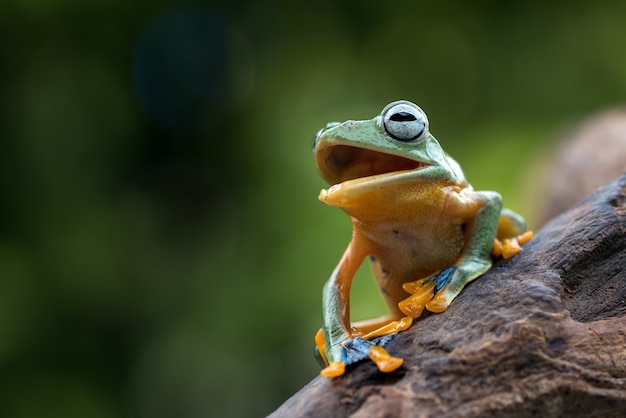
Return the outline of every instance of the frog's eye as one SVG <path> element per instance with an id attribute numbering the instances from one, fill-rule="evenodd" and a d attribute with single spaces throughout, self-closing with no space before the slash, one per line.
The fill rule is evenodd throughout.
<path id="1" fill-rule="evenodd" d="M 404 142 L 409 142 L 419 138 L 428 131 L 428 121 L 424 112 L 417 106 L 409 102 L 398 102 L 388 105 L 384 111 L 383 109 L 382 120 L 386 133 L 396 140 Z"/>

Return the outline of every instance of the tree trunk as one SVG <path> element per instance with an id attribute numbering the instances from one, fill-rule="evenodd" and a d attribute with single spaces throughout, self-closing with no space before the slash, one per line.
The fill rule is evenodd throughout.
<path id="1" fill-rule="evenodd" d="M 510 260 L 497 262 L 489 272 L 466 287 L 443 314 L 425 314 L 407 331 L 397 335 L 386 347 L 390 354 L 404 358 L 404 366 L 396 372 L 384 375 L 369 361 L 361 362 L 336 379 L 317 377 L 275 411 L 272 417 L 546 417 L 609 417 L 626 416 L 626 173 L 545 225 L 525 247 L 523 252 Z"/>

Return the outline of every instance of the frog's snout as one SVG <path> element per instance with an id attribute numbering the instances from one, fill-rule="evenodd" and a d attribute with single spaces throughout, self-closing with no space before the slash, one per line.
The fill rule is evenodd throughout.
<path id="1" fill-rule="evenodd" d="M 316 146 L 318 141 L 320 137 L 325 131 L 338 125 L 340 125 L 340 122 L 328 122 L 325 127 L 318 130 L 316 134 L 314 136 L 312 142 L 312 151 L 315 152 Z"/>

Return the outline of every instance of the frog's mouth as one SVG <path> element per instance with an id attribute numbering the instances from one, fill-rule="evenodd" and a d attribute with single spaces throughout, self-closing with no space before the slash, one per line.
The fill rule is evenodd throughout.
<path id="1" fill-rule="evenodd" d="M 319 169 L 324 179 L 332 185 L 336 185 L 351 180 L 360 179 L 385 174 L 392 174 L 409 170 L 416 170 L 429 166 L 429 164 L 395 155 L 347 145 L 334 145 L 322 150 Z"/>

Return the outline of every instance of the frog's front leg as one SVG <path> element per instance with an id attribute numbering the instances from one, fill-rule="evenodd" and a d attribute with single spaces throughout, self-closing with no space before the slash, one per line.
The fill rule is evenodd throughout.
<path id="1" fill-rule="evenodd" d="M 462 196 L 466 201 L 469 208 L 479 206 L 472 221 L 466 227 L 466 247 L 462 255 L 455 265 L 445 269 L 429 278 L 405 285 L 405 290 L 417 283 L 422 286 L 419 290 L 399 304 L 400 309 L 406 314 L 414 317 L 419 316 L 424 307 L 430 311 L 438 313 L 445 311 L 454 298 L 459 294 L 466 284 L 482 275 L 491 267 L 492 263 L 491 255 L 498 227 L 498 223 L 502 206 L 501 196 L 494 192 L 478 192 L 464 189 Z"/>
<path id="2" fill-rule="evenodd" d="M 323 309 L 322 314 L 322 333 L 316 336 L 316 343 L 318 348 L 328 365 L 321 373 L 330 377 L 342 375 L 347 361 L 347 356 L 343 344 L 352 337 L 350 333 L 350 305 L 349 300 L 352 281 L 358 268 L 365 258 L 365 254 L 358 244 L 358 240 L 353 238 L 323 289 L 322 300 Z"/>
<path id="3" fill-rule="evenodd" d="M 350 306 L 349 302 L 351 283 L 356 272 L 366 256 L 365 249 L 360 246 L 358 238 L 353 237 L 341 260 L 324 287 L 322 296 L 323 302 L 322 328 L 315 338 L 317 348 L 327 366 L 320 374 L 329 377 L 335 377 L 343 374 L 347 364 L 368 357 L 375 362 L 380 371 L 393 371 L 402 364 L 402 360 L 391 356 L 381 347 L 390 337 L 391 332 L 384 334 L 371 332 L 363 335 L 370 327 L 376 327 L 380 325 L 378 320 L 370 322 L 364 330 L 352 327 L 350 323 Z M 400 323 L 396 327 L 408 328 L 411 322 L 391 321 Z M 375 341 L 366 341 L 362 336 L 368 338 L 381 337 Z"/>
<path id="4" fill-rule="evenodd" d="M 430 312 L 441 312 L 445 311 L 454 298 L 459 294 L 467 283 L 479 277 L 492 267 L 491 254 L 495 237 L 497 232 L 500 215 L 502 208 L 502 198 L 497 192 L 484 192 L 468 191 L 469 196 L 473 201 L 483 205 L 478 210 L 474 218 L 474 222 L 468 230 L 469 236 L 467 247 L 459 261 L 442 281 L 435 284 L 435 297 L 425 305 Z"/>

